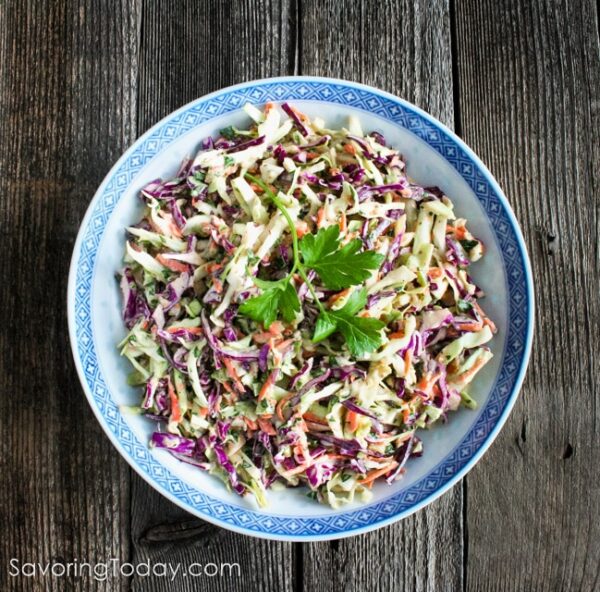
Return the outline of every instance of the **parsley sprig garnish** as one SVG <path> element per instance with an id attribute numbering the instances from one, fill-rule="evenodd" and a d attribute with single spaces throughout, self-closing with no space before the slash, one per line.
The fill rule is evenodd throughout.
<path id="1" fill-rule="evenodd" d="M 381 345 L 381 333 L 384 323 L 377 319 L 357 316 L 366 304 L 367 294 L 365 287 L 352 293 L 343 307 L 338 310 L 327 310 L 318 298 L 314 287 L 308 276 L 310 269 L 318 274 L 324 286 L 334 290 L 341 290 L 360 284 L 368 278 L 372 271 L 381 265 L 384 256 L 372 251 L 359 252 L 363 243 L 357 238 L 341 246 L 338 225 L 320 229 L 316 234 L 307 234 L 299 241 L 293 220 L 283 202 L 262 180 L 247 173 L 246 178 L 261 188 L 266 196 L 278 209 L 286 220 L 292 237 L 293 257 L 292 269 L 285 278 L 275 281 L 267 281 L 255 278 L 254 282 L 262 290 L 261 294 L 246 301 L 239 307 L 239 312 L 262 324 L 267 328 L 280 316 L 287 322 L 292 322 L 301 307 L 297 293 L 291 282 L 292 275 L 297 272 L 305 283 L 320 311 L 315 327 L 313 342 L 320 342 L 337 331 L 342 334 L 351 353 L 356 356 L 375 350 Z"/>

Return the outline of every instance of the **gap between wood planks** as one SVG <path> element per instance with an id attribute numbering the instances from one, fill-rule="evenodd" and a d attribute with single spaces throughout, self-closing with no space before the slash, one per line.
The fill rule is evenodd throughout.
<path id="1" fill-rule="evenodd" d="M 449 0 L 450 30 L 450 40 L 452 71 L 453 105 L 454 121 L 454 131 L 460 137 L 462 133 L 462 126 L 460 104 L 459 75 L 458 60 L 458 47 L 455 0 Z M 468 505 L 468 485 L 467 476 L 465 476 L 460 483 L 462 490 L 462 532 L 463 536 L 462 555 L 462 591 L 466 592 L 467 588 L 467 576 L 468 572 L 467 568 L 468 554 L 468 523 L 467 519 Z"/>

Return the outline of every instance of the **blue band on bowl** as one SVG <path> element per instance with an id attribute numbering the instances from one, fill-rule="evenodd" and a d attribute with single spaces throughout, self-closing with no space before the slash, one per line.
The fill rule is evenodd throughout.
<path id="1" fill-rule="evenodd" d="M 445 491 L 461 478 L 478 459 L 498 432 L 514 403 L 524 375 L 532 340 L 533 294 L 530 267 L 524 243 L 513 214 L 495 180 L 471 150 L 439 122 L 415 107 L 386 93 L 349 82 L 303 77 L 263 80 L 232 87 L 193 102 L 167 117 L 136 142 L 111 171 L 91 204 L 80 231 L 73 255 L 69 285 L 69 322 L 75 360 L 84 386 L 96 415 L 115 444 L 134 468 L 166 496 L 189 511 L 225 527 L 257 536 L 301 540 L 338 537 L 370 530 L 408 515 Z M 90 297 L 98 247 L 109 217 L 127 187 L 145 164 L 163 150 L 175 139 L 207 120 L 237 110 L 246 102 L 261 103 L 269 101 L 316 100 L 345 105 L 374 113 L 405 128 L 423 140 L 445 158 L 471 187 L 492 223 L 504 262 L 508 284 L 509 312 L 507 343 L 503 363 L 489 400 L 475 424 L 451 453 L 428 474 L 410 487 L 379 503 L 328 516 L 295 518 L 267 515 L 217 500 L 193 488 L 169 472 L 148 450 L 147 442 L 139 441 L 125 422 L 107 387 L 100 370 L 93 336 Z"/>

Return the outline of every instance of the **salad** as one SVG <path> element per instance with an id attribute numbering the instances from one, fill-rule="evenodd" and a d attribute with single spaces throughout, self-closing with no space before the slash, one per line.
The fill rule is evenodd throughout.
<path id="1" fill-rule="evenodd" d="M 358 119 L 351 117 L 345 129 L 326 129 L 324 121 L 309 118 L 291 105 L 267 103 L 263 111 L 249 104 L 243 108 L 253 123 L 246 129 L 224 128 L 216 139 L 206 138 L 195 158 L 185 160 L 173 179 L 152 181 L 140 191 L 145 208 L 142 220 L 127 229 L 124 266 L 120 274 L 124 320 L 128 333 L 118 347 L 134 366 L 128 383 L 144 387 L 139 412 L 157 424 L 150 445 L 166 450 L 184 462 L 218 476 L 238 495 L 252 494 L 263 507 L 268 489 L 308 486 L 308 496 L 334 507 L 356 500 L 368 500 L 375 482 L 393 483 L 405 473 L 408 459 L 424 453 L 419 431 L 448 418 L 451 411 L 476 405 L 466 388 L 492 356 L 488 344 L 496 329 L 477 302 L 484 295 L 469 275 L 469 265 L 483 256 L 484 246 L 455 215 L 452 202 L 438 187 L 421 187 L 406 175 L 404 158 L 377 132 L 365 133 Z"/>

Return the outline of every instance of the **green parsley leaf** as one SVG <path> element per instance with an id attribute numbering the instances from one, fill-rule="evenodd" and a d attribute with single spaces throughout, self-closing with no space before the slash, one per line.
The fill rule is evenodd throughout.
<path id="1" fill-rule="evenodd" d="M 339 228 L 336 224 L 328 227 L 320 229 L 316 234 L 308 234 L 304 236 L 300 242 L 300 248 L 305 265 L 312 267 L 322 258 L 332 254 L 339 248 Z"/>
<path id="2" fill-rule="evenodd" d="M 362 240 L 355 239 L 340 248 L 339 235 L 339 228 L 336 224 L 318 231 L 316 235 L 310 234 L 305 235 L 300 242 L 300 250 L 302 254 L 304 265 L 316 271 L 327 288 L 339 290 L 358 284 L 364 281 L 371 275 L 371 271 L 378 268 L 384 259 L 383 255 L 371 251 L 359 252 L 362 246 Z"/>
<path id="3" fill-rule="evenodd" d="M 367 291 L 364 287 L 362 289 L 354 291 L 348 298 L 344 306 L 338 311 L 347 315 L 354 315 L 360 311 L 365 307 L 367 300 Z"/>
<path id="4" fill-rule="evenodd" d="M 342 309 L 320 314 L 317 320 L 313 337 L 313 342 L 319 342 L 338 331 L 343 335 L 350 351 L 355 356 L 359 356 L 377 349 L 383 343 L 380 331 L 385 325 L 382 321 L 372 318 L 355 316 L 366 305 L 367 295 L 366 289 L 362 288 L 351 295 Z"/>
<path id="5" fill-rule="evenodd" d="M 224 158 L 224 163 L 225 167 L 227 167 L 232 166 L 235 162 L 233 158 L 229 156 L 226 155 Z"/>
<path id="6" fill-rule="evenodd" d="M 381 345 L 382 341 L 380 330 L 386 325 L 382 321 L 373 318 L 359 317 L 349 317 L 338 315 L 337 320 L 338 329 L 344 337 L 350 351 L 355 356 L 359 356 L 374 351 Z"/>
<path id="7" fill-rule="evenodd" d="M 237 132 L 233 126 L 228 126 L 227 128 L 221 129 L 219 133 L 223 137 L 228 140 L 232 140 L 236 138 L 238 136 Z"/>
<path id="8" fill-rule="evenodd" d="M 189 179 L 192 184 L 196 185 L 204 182 L 205 181 L 206 173 L 200 170 L 196 170 L 192 175 L 188 177 L 188 181 Z"/>
<path id="9" fill-rule="evenodd" d="M 466 313 L 470 311 L 473 308 L 471 303 L 465 300 L 461 300 L 459 299 L 456 304 L 458 311 L 462 313 Z"/>
<path id="10" fill-rule="evenodd" d="M 317 319 L 316 323 L 313 337 L 312 341 L 315 343 L 322 341 L 328 337 L 337 330 L 337 323 L 335 318 L 331 315 L 327 313 L 321 313 Z"/>
<path id="11" fill-rule="evenodd" d="M 268 290 L 257 296 L 249 299 L 242 303 L 239 309 L 239 313 L 261 323 L 268 329 L 275 320 L 277 316 L 279 308 L 279 304 L 281 297 L 281 290 L 276 288 Z"/>
<path id="12" fill-rule="evenodd" d="M 282 292 L 279 304 L 279 309 L 283 318 L 288 324 L 295 320 L 296 314 L 300 311 L 301 305 L 297 293 L 291 282 L 288 281 L 285 288 L 280 292 Z"/>
<path id="13" fill-rule="evenodd" d="M 263 324 L 267 330 L 280 313 L 284 320 L 289 323 L 293 321 L 296 315 L 300 310 L 300 303 L 296 291 L 290 282 L 289 277 L 275 282 L 262 280 L 258 278 L 254 279 L 255 284 L 263 290 L 262 294 L 247 300 L 239 307 L 239 313 Z"/>
<path id="14" fill-rule="evenodd" d="M 275 281 L 263 280 L 257 277 L 253 279 L 253 283 L 254 282 L 256 286 L 263 290 L 281 289 L 282 280 Z"/>
<path id="15" fill-rule="evenodd" d="M 462 246 L 467 252 L 469 251 L 478 245 L 479 245 L 479 241 L 475 240 L 469 240 L 465 239 L 459 241 Z"/>

